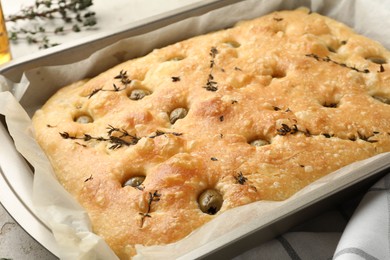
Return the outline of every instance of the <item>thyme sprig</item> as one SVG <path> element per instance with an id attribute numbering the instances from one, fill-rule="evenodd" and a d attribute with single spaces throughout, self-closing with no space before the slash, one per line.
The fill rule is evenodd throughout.
<path id="1" fill-rule="evenodd" d="M 132 135 L 127 132 L 126 130 L 113 127 L 113 126 L 109 125 L 107 129 L 109 129 L 107 133 L 108 137 L 97 136 L 97 137 L 93 136 L 89 134 L 84 134 L 80 136 L 74 135 L 72 135 L 67 132 L 61 132 L 59 133 L 63 139 L 77 140 L 81 140 L 87 142 L 93 140 L 101 142 L 108 142 L 112 144 L 112 145 L 108 148 L 113 150 L 118 149 L 124 146 L 129 146 L 137 144 L 140 139 L 136 135 Z M 114 133 L 120 134 L 118 136 L 114 135 Z"/>
<path id="2" fill-rule="evenodd" d="M 151 218 L 152 216 L 150 215 L 152 203 L 160 201 L 161 194 L 160 194 L 157 190 L 152 193 L 151 192 L 147 193 L 149 194 L 148 203 L 148 207 L 146 212 L 142 212 L 138 213 L 142 216 L 141 219 L 141 227 L 142 229 L 146 217 Z"/>
<path id="3" fill-rule="evenodd" d="M 304 130 L 300 130 L 297 126 L 296 124 L 292 125 L 291 127 L 286 124 L 282 124 L 280 128 L 276 130 L 278 135 L 284 136 L 288 134 L 294 134 L 299 132 L 304 134 L 307 138 L 313 136 L 308 129 Z M 357 131 L 357 136 L 354 136 L 347 139 L 351 141 L 355 141 L 358 139 L 365 141 L 369 143 L 375 143 L 379 141 L 379 140 L 374 139 L 370 139 L 380 133 L 381 132 L 373 132 L 373 134 L 369 136 L 367 136 L 363 134 L 359 131 Z M 319 135 L 321 135 L 328 139 L 334 137 L 338 137 L 333 134 L 326 133 L 322 133 Z"/>
<path id="4" fill-rule="evenodd" d="M 130 80 L 127 74 L 127 71 L 121 70 L 118 75 L 113 78 L 116 79 L 120 79 L 120 81 L 122 84 L 126 86 L 132 82 L 131 78 Z"/>
<path id="5" fill-rule="evenodd" d="M 328 56 L 324 57 L 319 57 L 318 55 L 311 53 L 312 54 L 307 54 L 304 56 L 313 58 L 318 61 L 329 62 L 333 63 L 342 67 L 343 67 L 356 71 L 360 73 L 368 73 L 371 72 L 367 69 L 361 70 L 357 68 L 352 66 L 348 66 L 347 64 L 338 62 L 333 60 L 329 57 Z"/>
<path id="6" fill-rule="evenodd" d="M 38 17 L 48 18 L 52 19 L 56 17 L 53 15 L 59 14 L 61 18 L 65 20 L 66 22 L 70 22 L 71 17 L 66 16 L 67 11 L 70 11 L 79 15 L 80 15 L 79 11 L 82 11 L 93 5 L 92 0 L 60 0 L 56 1 L 52 0 L 36 0 L 34 5 L 26 7 L 21 10 L 19 14 L 9 15 L 6 20 L 14 22 L 18 20 L 31 19 Z M 78 19 L 80 17 L 75 17 Z"/>
<path id="7" fill-rule="evenodd" d="M 106 91 L 117 92 L 125 90 L 132 81 L 128 76 L 127 73 L 127 71 L 121 70 L 118 75 L 114 76 L 114 79 L 119 79 L 121 84 L 122 84 L 122 87 L 118 87 L 115 83 L 113 83 L 113 87 L 112 89 L 108 89 L 98 88 L 94 89 L 88 96 L 89 99 L 101 91 Z"/>
<path id="8" fill-rule="evenodd" d="M 233 176 L 239 184 L 244 185 L 247 180 L 248 180 L 247 178 L 243 176 L 242 172 L 240 171 L 238 174 Z"/>
<path id="9" fill-rule="evenodd" d="M 124 129 L 118 128 L 108 124 L 107 131 L 107 137 L 99 136 L 94 136 L 85 133 L 79 136 L 75 135 L 72 135 L 67 132 L 59 132 L 60 136 L 64 139 L 77 140 L 81 140 L 85 142 L 92 141 L 92 140 L 100 142 L 108 142 L 112 144 L 109 149 L 115 150 L 120 148 L 126 146 L 136 145 L 141 138 L 136 136 L 129 133 Z M 180 136 L 184 134 L 175 132 L 165 132 L 158 129 L 155 133 L 147 137 L 152 139 L 164 135 L 169 135 Z M 77 142 L 75 143 L 81 145 L 86 148 L 86 146 Z"/>
<path id="10" fill-rule="evenodd" d="M 210 65 L 210 73 L 209 73 L 207 81 L 206 86 L 202 87 L 204 88 L 208 91 L 214 92 L 218 90 L 218 86 L 216 81 L 215 80 L 214 81 L 213 70 L 215 66 L 215 60 L 217 53 L 218 55 L 218 49 L 217 51 L 216 47 L 211 47 L 209 55 L 211 56 Z"/>
<path id="11" fill-rule="evenodd" d="M 14 28 L 8 29 L 10 41 L 17 42 L 23 40 L 30 44 L 38 44 L 39 48 L 47 48 L 58 45 L 58 43 L 50 43 L 49 35 L 63 34 L 70 32 L 78 32 L 82 30 L 82 28 L 87 28 L 95 26 L 97 22 L 94 12 L 88 11 L 88 8 L 93 5 L 92 0 L 36 0 L 33 5 L 22 8 L 19 13 L 13 14 L 6 17 L 6 23 L 13 23 Z M 54 19 L 64 22 L 59 26 L 54 25 L 48 26 L 46 20 L 56 20 Z M 26 24 L 20 25 L 17 23 L 21 20 L 29 20 L 29 28 L 25 28 Z"/>

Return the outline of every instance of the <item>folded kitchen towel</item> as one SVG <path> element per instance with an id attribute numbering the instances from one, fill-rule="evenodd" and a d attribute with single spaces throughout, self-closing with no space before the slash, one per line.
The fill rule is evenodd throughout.
<path id="1" fill-rule="evenodd" d="M 338 260 L 360 259 L 375 260 L 390 259 L 390 207 L 390 174 L 388 174 L 379 181 L 371 188 L 367 192 L 346 227 L 337 246 L 333 259 Z"/>

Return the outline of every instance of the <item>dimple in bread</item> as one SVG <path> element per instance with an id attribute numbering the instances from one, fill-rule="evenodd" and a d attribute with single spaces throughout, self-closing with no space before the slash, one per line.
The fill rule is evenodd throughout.
<path id="1" fill-rule="evenodd" d="M 305 9 L 292 11 L 280 11 L 249 21 L 242 21 L 232 28 L 195 37 L 154 51 L 145 56 L 122 63 L 93 78 L 80 81 L 59 90 L 32 118 L 36 139 L 49 158 L 60 182 L 88 212 L 94 232 L 102 237 L 120 258 L 125 259 L 134 255 L 134 244 L 152 245 L 172 243 L 183 238 L 202 225 L 229 209 L 260 200 L 280 201 L 286 199 L 313 181 L 346 165 L 390 150 L 390 53 L 378 43 L 357 34 L 343 24 Z"/>

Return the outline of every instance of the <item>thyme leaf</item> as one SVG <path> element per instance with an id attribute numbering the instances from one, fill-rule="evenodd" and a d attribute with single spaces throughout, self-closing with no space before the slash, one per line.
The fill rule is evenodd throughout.
<path id="1" fill-rule="evenodd" d="M 152 135 L 148 137 L 152 139 L 154 138 L 162 135 L 168 135 L 170 134 L 176 136 L 181 136 L 182 134 L 183 133 L 173 132 L 166 132 L 159 130 L 158 130 Z"/>
<path id="2" fill-rule="evenodd" d="M 385 72 L 385 70 L 383 64 L 380 64 L 380 70 L 377 72 L 381 73 Z"/>
<path id="3" fill-rule="evenodd" d="M 93 177 L 91 173 L 90 177 L 89 177 L 83 181 L 85 182 L 93 180 Z"/>
<path id="4" fill-rule="evenodd" d="M 233 175 L 234 178 L 238 184 L 243 185 L 247 184 L 248 183 L 248 179 L 244 176 L 242 172 L 240 170 L 240 172 L 236 174 L 238 175 Z M 253 189 L 253 190 L 257 192 L 257 188 L 253 185 L 249 185 L 249 187 Z"/>
<path id="5" fill-rule="evenodd" d="M 179 76 L 173 76 L 171 77 L 172 81 L 173 82 L 177 82 L 181 80 Z"/>
<path id="6" fill-rule="evenodd" d="M 247 178 L 243 176 L 242 172 L 240 171 L 237 175 L 237 176 L 235 175 L 233 176 L 239 184 L 244 185 L 247 180 L 248 180 Z"/>
<path id="7" fill-rule="evenodd" d="M 286 124 L 282 124 L 281 128 L 277 129 L 277 133 L 280 135 L 284 136 L 288 134 L 293 134 L 299 131 L 297 125 L 295 124 L 291 127 Z"/>

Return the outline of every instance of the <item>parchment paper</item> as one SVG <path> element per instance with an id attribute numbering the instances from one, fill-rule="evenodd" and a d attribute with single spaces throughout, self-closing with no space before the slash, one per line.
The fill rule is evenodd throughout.
<path id="1" fill-rule="evenodd" d="M 13 83 L 0 76 L 0 113 L 6 116 L 7 125 L 19 152 L 33 165 L 35 172 L 32 195 L 37 212 L 51 229 L 58 243 L 61 259 L 116 259 L 116 257 L 103 240 L 90 231 L 90 224 L 86 213 L 62 187 L 57 181 L 48 160 L 32 137 L 30 117 L 56 90 L 63 86 L 80 79 L 93 76 L 125 60 L 146 54 L 153 49 L 196 35 L 230 26 L 238 21 L 257 17 L 275 10 L 292 9 L 305 6 L 316 12 L 326 15 L 345 23 L 354 28 L 357 32 L 379 41 L 390 50 L 390 26 L 383 23 L 383 19 L 390 17 L 390 1 L 374 0 L 369 1 L 361 0 L 299 0 L 293 1 L 271 0 L 250 0 L 235 4 L 199 17 L 191 18 L 149 33 L 123 40 L 96 53 L 86 60 L 64 66 L 42 67 L 26 71 L 20 83 Z M 321 179 L 296 194 L 291 198 L 283 202 L 258 202 L 225 212 L 181 241 L 170 245 L 150 247 L 137 246 L 138 254 L 135 259 L 173 259 L 232 230 L 258 219 L 266 220 L 272 217 L 272 213 L 286 203 L 302 198 L 313 190 L 322 185 L 328 185 L 362 165 L 376 159 L 356 163 Z"/>

